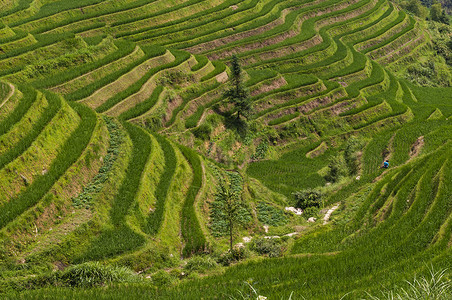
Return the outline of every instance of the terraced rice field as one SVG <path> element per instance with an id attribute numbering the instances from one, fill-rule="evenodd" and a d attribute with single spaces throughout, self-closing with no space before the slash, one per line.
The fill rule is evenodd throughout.
<path id="1" fill-rule="evenodd" d="M 214 201 L 217 185 L 224 171 L 234 169 L 245 183 L 245 197 L 252 209 L 256 201 L 264 200 L 279 208 L 289 205 L 294 191 L 328 185 L 324 175 L 330 158 L 343 152 L 347 141 L 353 136 L 365 141 L 359 155 L 359 172 L 328 193 L 324 205 L 340 204 L 335 223 L 314 227 L 291 238 L 291 246 L 282 258 L 246 261 L 215 275 L 187 280 L 177 285 L 157 289 L 142 282 L 132 287 L 123 285 L 91 290 L 52 289 L 27 292 L 22 297 L 39 299 L 51 293 L 53 298 L 125 298 L 192 299 L 223 298 L 234 294 L 244 281 L 252 281 L 260 294 L 277 299 L 294 294 L 293 299 L 357 299 L 428 271 L 429 264 L 439 268 L 451 268 L 452 182 L 452 88 L 421 88 L 393 74 L 403 64 L 418 59 L 432 44 L 424 23 L 388 0 L 176 0 L 22 0 L 2 0 L 0 18 L 0 220 L 0 287 L 11 288 L 11 282 L 25 282 L 40 269 L 93 261 L 129 267 L 140 273 L 175 267 L 181 260 L 195 255 L 224 251 L 228 240 L 215 237 L 211 229 L 210 203 Z M 224 96 L 231 73 L 229 68 L 232 54 L 240 59 L 253 108 L 244 131 L 230 120 L 235 111 Z M 234 236 L 237 243 L 245 235 L 262 234 L 263 223 L 254 218 L 253 224 Z M 379 164 L 390 157 L 391 168 L 383 171 Z M 269 148 L 267 157 L 259 157 L 262 144 Z"/>

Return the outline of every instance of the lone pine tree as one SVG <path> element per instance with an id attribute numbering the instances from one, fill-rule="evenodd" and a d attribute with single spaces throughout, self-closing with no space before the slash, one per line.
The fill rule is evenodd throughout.
<path id="1" fill-rule="evenodd" d="M 231 63 L 231 80 L 230 78 L 231 87 L 223 94 L 228 100 L 235 108 L 237 113 L 236 117 L 240 120 L 240 116 L 248 117 L 251 111 L 252 107 L 251 102 L 249 98 L 249 94 L 248 90 L 244 87 L 243 82 L 242 70 L 237 56 L 233 55 Z"/>

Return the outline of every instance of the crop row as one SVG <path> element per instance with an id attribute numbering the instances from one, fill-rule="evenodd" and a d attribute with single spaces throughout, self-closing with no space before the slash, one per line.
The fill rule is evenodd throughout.
<path id="1" fill-rule="evenodd" d="M 145 54 L 137 47 L 134 48 L 132 44 L 120 43 L 116 42 L 118 49 L 114 52 L 106 56 L 91 63 L 85 64 L 79 67 L 71 68 L 63 74 L 58 74 L 54 78 L 32 82 L 35 87 L 51 88 L 52 91 L 64 94 L 68 94 L 90 83 L 100 79 L 108 72 L 114 72 L 121 68 L 122 65 L 131 63 L 131 60 L 136 60 Z"/>
<path id="2" fill-rule="evenodd" d="M 178 147 L 190 164 L 194 174 L 193 179 L 188 190 L 186 198 L 183 205 L 182 214 L 181 229 L 182 235 L 185 241 L 185 245 L 183 251 L 183 255 L 186 257 L 197 253 L 201 253 L 207 249 L 206 241 L 198 220 L 194 207 L 196 198 L 200 189 L 202 186 L 203 168 L 202 170 L 201 162 L 195 151 L 183 146 Z"/>
<path id="3" fill-rule="evenodd" d="M 147 73 L 125 90 L 117 94 L 109 99 L 96 109 L 99 112 L 105 112 L 110 115 L 118 115 L 125 111 L 146 100 L 148 94 L 150 94 L 157 87 L 157 79 L 165 72 L 170 72 L 177 69 L 184 70 L 190 70 L 190 65 L 193 64 L 194 57 L 185 52 L 175 52 L 174 60 L 165 64 L 162 64 L 150 69 Z"/>
<path id="4" fill-rule="evenodd" d="M 124 122 L 123 125 L 132 140 L 133 148 L 124 178 L 119 189 L 114 197 L 113 203 L 110 212 L 109 227 L 106 227 L 92 243 L 85 253 L 77 259 L 79 260 L 86 259 L 101 259 L 117 255 L 136 248 L 145 242 L 144 237 L 140 234 L 134 231 L 126 222 L 126 218 L 135 202 L 141 180 L 149 156 L 152 150 L 151 138 L 143 129 Z"/>
<path id="5" fill-rule="evenodd" d="M 155 210 L 149 214 L 147 222 L 147 227 L 145 232 L 155 235 L 161 229 L 161 224 L 163 220 L 167 197 L 171 183 L 173 177 L 177 166 L 177 161 L 174 149 L 170 142 L 163 137 L 158 135 L 154 135 L 163 150 L 165 163 L 165 167 L 164 171 L 156 188 L 155 193 L 156 202 L 155 206 Z"/>
<path id="6" fill-rule="evenodd" d="M 82 151 L 86 148 L 96 124 L 96 115 L 89 109 L 73 103 L 72 107 L 81 117 L 79 125 L 71 134 L 64 144 L 56 157 L 53 161 L 46 174 L 36 178 L 30 186 L 16 197 L 3 204 L 0 214 L 0 228 L 4 227 L 18 216 L 37 203 L 48 191 L 53 185 L 77 159 Z"/>
<path id="7" fill-rule="evenodd" d="M 80 100 L 86 98 L 90 96 L 103 87 L 113 82 L 122 76 L 126 74 L 150 58 L 162 55 L 164 54 L 165 50 L 158 48 L 154 48 L 153 50 L 149 49 L 143 49 L 147 55 L 140 59 L 136 60 L 132 63 L 117 71 L 107 74 L 102 78 L 69 94 L 64 97 L 69 100 Z"/>
<path id="8" fill-rule="evenodd" d="M 0 149 L 0 170 L 19 156 L 27 149 L 31 146 L 32 143 L 57 114 L 61 107 L 61 99 L 54 97 L 47 98 L 40 95 L 39 96 L 43 101 L 35 101 L 35 104 L 40 105 L 35 108 L 31 108 L 33 111 L 29 117 L 25 115 L 22 121 L 10 131 L 6 134 L 0 137 L 0 143 L 2 146 Z"/>
<path id="9" fill-rule="evenodd" d="M 266 65 L 279 63 L 283 62 L 287 63 L 292 58 L 293 62 L 299 61 L 295 57 L 305 56 L 311 55 L 313 59 L 320 56 L 314 53 L 322 50 L 326 53 L 332 54 L 335 50 L 335 44 L 331 42 L 329 35 L 325 35 L 328 28 L 335 26 L 334 21 L 330 26 L 320 28 L 320 36 L 323 37 L 319 40 L 324 42 L 320 44 L 316 41 L 313 45 L 307 44 L 308 47 L 302 46 L 297 52 L 293 53 L 291 50 L 287 51 L 289 47 L 310 41 L 312 39 L 317 35 L 317 28 L 316 24 L 324 20 L 336 20 L 336 22 L 342 21 L 341 18 L 345 19 L 345 20 L 359 13 L 362 8 L 369 4 L 374 4 L 370 1 L 361 1 L 345 7 L 344 9 L 340 4 L 337 9 L 330 12 L 329 6 L 325 10 L 326 14 L 321 14 L 317 16 L 309 18 L 301 24 L 300 33 L 289 38 L 285 38 L 277 43 L 272 43 L 264 48 L 265 51 L 276 50 L 281 49 L 280 54 L 273 55 L 264 61 Z M 255 49 L 257 50 L 248 51 L 240 56 L 260 55 L 259 54 L 263 49 Z M 259 65 L 259 62 L 250 65 L 250 67 Z M 311 59 L 307 60 L 303 58 L 303 61 L 309 61 L 311 64 Z M 283 36 L 284 31 L 278 34 Z"/>

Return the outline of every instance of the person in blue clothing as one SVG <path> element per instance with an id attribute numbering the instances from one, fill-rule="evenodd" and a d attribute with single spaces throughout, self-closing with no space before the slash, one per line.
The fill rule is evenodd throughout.
<path id="1" fill-rule="evenodd" d="M 383 164 L 383 168 L 388 168 L 389 166 L 389 160 L 385 160 Z"/>

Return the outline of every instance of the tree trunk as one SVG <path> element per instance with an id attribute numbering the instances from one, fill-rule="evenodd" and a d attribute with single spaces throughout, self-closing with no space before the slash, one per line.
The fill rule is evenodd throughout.
<path id="1" fill-rule="evenodd" d="M 230 223 L 230 227 L 229 225 L 230 231 L 230 250 L 232 253 L 233 243 L 233 224 L 231 219 Z"/>

